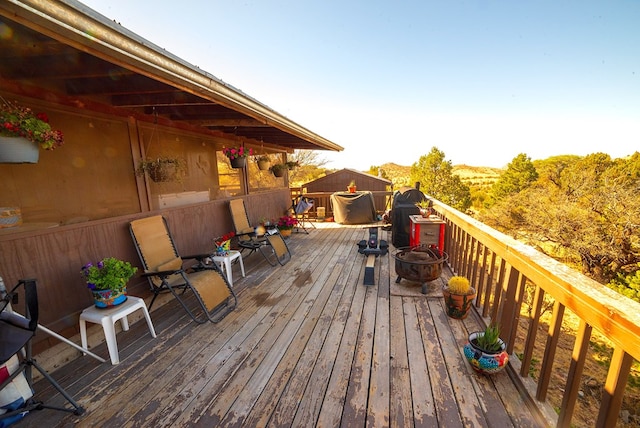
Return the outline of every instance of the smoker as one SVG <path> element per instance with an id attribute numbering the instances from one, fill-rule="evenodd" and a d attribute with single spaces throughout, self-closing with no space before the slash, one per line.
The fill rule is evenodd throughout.
<path id="1" fill-rule="evenodd" d="M 416 188 L 410 188 L 406 187 L 399 190 L 394 194 L 391 214 L 392 230 L 392 242 L 395 248 L 406 247 L 410 246 L 410 215 L 416 215 L 420 213 L 416 203 L 420 202 L 427 199 L 423 193 L 419 189 L 419 183 L 416 183 Z"/>

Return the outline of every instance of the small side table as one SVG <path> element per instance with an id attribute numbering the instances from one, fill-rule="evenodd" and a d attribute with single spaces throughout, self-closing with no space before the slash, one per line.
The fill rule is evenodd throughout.
<path id="1" fill-rule="evenodd" d="M 80 328 L 82 347 L 87 349 L 87 341 L 86 322 L 90 322 L 102 325 L 111 361 L 113 365 L 119 364 L 119 358 L 115 328 L 115 322 L 120 320 L 123 331 L 129 331 L 129 326 L 127 316 L 128 315 L 138 310 L 143 310 L 149 329 L 151 336 L 155 338 L 156 334 L 147 308 L 143 299 L 135 296 L 127 296 L 127 300 L 123 303 L 110 309 L 96 308 L 94 305 L 83 310 L 80 316 Z"/>
<path id="2" fill-rule="evenodd" d="M 245 272 L 244 268 L 243 261 L 240 251 L 232 250 L 228 252 L 228 255 L 223 256 L 219 256 L 215 255 L 211 256 L 212 260 L 219 265 L 221 269 L 226 275 L 230 285 L 233 286 L 232 270 L 231 263 L 238 258 L 241 269 L 242 276 L 245 277 Z"/>

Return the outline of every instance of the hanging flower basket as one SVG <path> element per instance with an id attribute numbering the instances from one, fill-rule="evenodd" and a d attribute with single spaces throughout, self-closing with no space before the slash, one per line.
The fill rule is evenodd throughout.
<path id="1" fill-rule="evenodd" d="M 48 116 L 44 113 L 35 113 L 29 108 L 21 106 L 16 103 L 11 103 L 0 96 L 0 163 L 38 163 L 40 146 L 46 150 L 53 150 L 63 144 L 63 132 L 50 128 Z"/>
<path id="2" fill-rule="evenodd" d="M 253 149 L 249 148 L 247 149 L 243 146 L 238 147 L 233 147 L 229 148 L 227 147 L 223 148 L 223 154 L 229 158 L 232 168 L 246 168 L 246 158 L 253 155 Z"/>
<path id="3" fill-rule="evenodd" d="M 14 137 L 0 136 L 0 163 L 37 163 L 39 159 L 39 148 L 38 144 L 23 137 Z"/>
<path id="4" fill-rule="evenodd" d="M 236 157 L 238 158 L 230 159 L 231 167 L 237 169 L 246 167 L 246 157 Z"/>
<path id="5" fill-rule="evenodd" d="M 255 159 L 256 162 L 259 170 L 269 170 L 271 166 L 271 161 L 269 157 L 265 155 L 261 156 L 257 156 Z"/>
<path id="6" fill-rule="evenodd" d="M 270 169 L 275 177 L 283 177 L 287 169 L 286 165 L 282 164 L 274 164 L 276 165 L 272 165 Z"/>
<path id="7" fill-rule="evenodd" d="M 146 173 L 153 182 L 159 183 L 164 182 L 181 181 L 186 169 L 186 164 L 183 158 L 160 157 L 153 159 L 148 158 L 141 160 L 136 170 L 137 175 L 142 176 Z"/>

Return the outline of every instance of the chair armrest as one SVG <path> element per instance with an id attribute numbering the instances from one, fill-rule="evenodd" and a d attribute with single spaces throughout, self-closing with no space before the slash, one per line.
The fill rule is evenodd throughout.
<path id="1" fill-rule="evenodd" d="M 174 274 L 177 274 L 183 272 L 183 269 L 179 269 L 177 270 L 153 271 L 147 272 L 141 274 L 141 277 L 146 277 L 157 276 L 161 278 L 165 278 Z"/>
<path id="2" fill-rule="evenodd" d="M 207 254 L 202 254 L 185 256 L 181 256 L 182 261 L 183 260 L 187 260 L 194 259 L 199 261 L 203 261 L 205 259 L 210 257 L 213 253 L 214 252 Z"/>

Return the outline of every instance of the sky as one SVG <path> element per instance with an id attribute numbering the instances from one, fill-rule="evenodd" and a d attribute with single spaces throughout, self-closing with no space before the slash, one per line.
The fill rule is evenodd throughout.
<path id="1" fill-rule="evenodd" d="M 392 0 L 242 0 L 82 0 L 83 4 L 193 65 L 211 74 L 313 132 L 345 148 L 344 152 L 319 152 L 327 167 L 364 170 L 390 162 L 409 167 L 436 146 L 453 165 L 504 167 L 522 152 L 534 160 L 565 154 L 584 155 L 603 151 L 614 158 L 632 155 L 640 146 L 640 0 L 526 1 Z"/>

